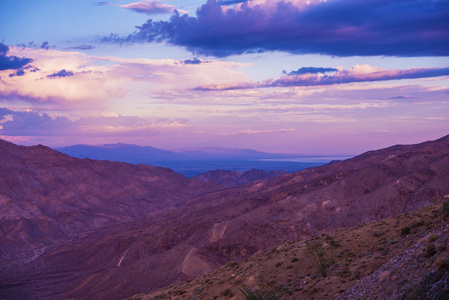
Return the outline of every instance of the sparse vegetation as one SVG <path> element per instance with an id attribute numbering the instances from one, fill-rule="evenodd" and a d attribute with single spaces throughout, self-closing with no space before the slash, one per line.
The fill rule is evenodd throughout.
<path id="1" fill-rule="evenodd" d="M 228 297 L 232 297 L 234 295 L 231 289 L 228 288 L 224 290 L 222 294 L 224 295 L 222 296 Z"/>
<path id="2" fill-rule="evenodd" d="M 393 289 L 404 299 L 448 299 L 448 292 L 442 284 L 448 280 L 449 261 L 449 249 L 445 248 L 449 243 L 449 239 L 443 231 L 447 223 L 442 213 L 443 205 L 436 207 L 427 207 L 418 212 L 401 215 L 394 219 L 385 220 L 375 223 L 366 223 L 351 229 L 340 229 L 331 233 L 320 234 L 304 243 L 304 238 L 258 253 L 237 264 L 231 261 L 216 272 L 192 280 L 187 286 L 182 287 L 188 291 L 178 300 L 236 299 L 278 299 L 282 300 L 299 299 L 333 299 L 350 295 L 366 299 L 380 293 L 379 299 L 386 299 L 385 295 L 391 295 Z M 174 299 L 173 296 L 180 295 L 177 291 L 166 291 L 161 299 Z M 388 268 L 378 272 L 379 268 L 390 261 L 395 263 Z M 426 282 L 425 275 L 431 273 L 441 274 L 438 280 L 436 274 Z M 351 291 L 363 279 L 364 285 L 359 290 Z M 400 228 L 409 228 L 408 234 L 403 234 Z M 403 253 L 410 253 L 411 257 L 404 259 Z M 372 286 L 379 286 L 382 290 L 373 290 Z M 161 294 L 153 294 L 151 298 L 143 299 L 152 299 Z M 375 232 L 383 232 L 379 238 Z M 335 249 L 335 262 L 333 259 Z"/>
<path id="3" fill-rule="evenodd" d="M 404 226 L 406 227 L 401 228 L 401 235 L 409 235 L 411 232 L 411 228 L 408 226 Z"/>
<path id="4" fill-rule="evenodd" d="M 254 291 L 249 288 L 250 287 L 244 286 L 243 286 L 241 290 L 245 298 L 243 299 L 248 300 L 276 300 L 280 299 L 275 295 L 275 293 L 271 291 Z"/>
<path id="5" fill-rule="evenodd" d="M 326 277 L 327 273 L 328 265 L 324 257 L 324 253 L 321 242 L 308 242 L 306 245 L 307 249 L 311 255 L 315 266 L 319 272 L 323 277 Z"/>

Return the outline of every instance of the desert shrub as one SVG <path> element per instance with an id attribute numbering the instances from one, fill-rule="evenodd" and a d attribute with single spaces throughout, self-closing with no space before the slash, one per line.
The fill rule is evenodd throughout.
<path id="1" fill-rule="evenodd" d="M 222 292 L 223 296 L 228 297 L 232 297 L 233 295 L 233 293 L 231 289 L 228 288 L 226 289 Z"/>
<path id="2" fill-rule="evenodd" d="M 315 266 L 319 272 L 323 277 L 327 277 L 327 270 L 329 266 L 328 265 L 324 257 L 324 251 L 323 251 L 321 243 L 317 242 L 312 242 L 314 243 L 306 243 L 307 250 L 308 250 L 312 257 L 313 262 Z"/>
<path id="3" fill-rule="evenodd" d="M 434 234 L 433 234 L 428 237 L 428 241 L 432 243 L 433 242 L 434 242 L 438 239 L 438 235 Z"/>
<path id="4" fill-rule="evenodd" d="M 372 234 L 374 237 L 378 237 L 383 235 L 384 234 L 390 230 L 388 229 L 383 229 L 385 230 L 381 230 L 372 232 Z"/>
<path id="5" fill-rule="evenodd" d="M 436 254 L 436 248 L 434 244 L 428 244 L 425 249 L 424 254 L 426 258 L 429 258 Z"/>
<path id="6" fill-rule="evenodd" d="M 233 261 L 229 261 L 226 265 L 226 267 L 233 267 L 237 266 L 237 262 Z"/>
<path id="7" fill-rule="evenodd" d="M 446 258 L 441 258 L 441 257 L 437 259 L 434 264 L 435 264 L 435 266 L 439 269 L 445 269 L 449 268 L 449 260 Z"/>
<path id="8" fill-rule="evenodd" d="M 241 290 L 242 294 L 243 292 L 244 298 L 246 300 L 278 300 L 278 297 L 271 291 L 258 291 L 254 292 L 249 288 L 247 286 L 243 286 Z"/>
<path id="9" fill-rule="evenodd" d="M 443 212 L 445 216 L 449 216 L 449 200 L 446 200 L 443 204 Z"/>
<path id="10" fill-rule="evenodd" d="M 402 228 L 401 229 L 401 235 L 407 235 L 411 233 L 411 228 L 407 226 L 406 226 Z"/>

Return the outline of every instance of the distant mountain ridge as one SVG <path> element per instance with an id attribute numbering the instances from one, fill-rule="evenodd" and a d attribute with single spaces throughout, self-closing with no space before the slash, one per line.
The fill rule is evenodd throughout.
<path id="1" fill-rule="evenodd" d="M 210 147 L 200 147 L 170 150 L 164 150 L 148 146 L 142 146 L 118 143 L 119 144 L 107 144 L 98 146 L 86 145 L 75 145 L 66 147 L 54 148 L 58 151 L 77 158 L 85 158 L 125 162 L 135 164 L 146 164 L 159 166 L 169 168 L 188 177 L 193 177 L 202 173 L 218 169 L 223 169 L 244 172 L 254 169 L 261 169 L 267 172 L 279 170 L 284 170 L 288 173 L 295 172 L 310 167 L 322 165 L 327 161 L 322 161 L 310 162 L 306 160 L 302 162 L 264 161 L 262 160 L 298 157 L 298 155 L 273 153 L 262 152 L 250 149 L 241 149 Z"/>

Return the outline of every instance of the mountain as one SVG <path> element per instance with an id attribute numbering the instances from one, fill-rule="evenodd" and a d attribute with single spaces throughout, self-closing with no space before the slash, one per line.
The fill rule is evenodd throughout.
<path id="1" fill-rule="evenodd" d="M 267 179 L 277 177 L 286 174 L 284 170 L 266 172 L 263 170 L 259 170 L 253 169 L 248 171 L 244 172 L 225 170 L 219 170 L 209 171 L 201 174 L 192 178 L 205 182 L 210 182 L 218 184 L 224 187 L 232 187 L 241 186 L 257 180 Z"/>
<path id="2" fill-rule="evenodd" d="M 352 227 L 394 216 L 441 202 L 449 192 L 449 136 L 437 140 L 414 145 L 399 145 L 366 153 L 348 160 L 333 162 L 327 165 L 227 189 L 223 189 L 213 184 L 185 178 L 172 188 L 170 181 L 163 181 L 162 194 L 180 197 L 170 201 L 169 208 L 165 207 L 165 196 L 160 198 L 149 189 L 146 194 L 142 192 L 142 198 L 153 196 L 157 212 L 145 217 L 89 229 L 60 242 L 51 241 L 18 261 L 4 256 L 12 256 L 7 247 L 3 249 L 0 282 L 1 296 L 6 299 L 21 298 L 57 299 L 73 298 L 120 299 L 142 292 L 151 291 L 211 272 L 230 261 L 242 262 L 256 252 L 276 247 L 288 241 L 318 237 L 332 229 Z M 51 166 L 38 150 L 39 148 L 27 148 L 28 153 L 16 161 L 24 170 L 14 165 L 8 166 L 1 176 L 11 176 L 31 190 L 39 188 L 39 174 Z M 30 229 L 23 225 L 14 231 L 3 231 L 2 245 L 13 248 Z M 128 168 L 135 173 L 132 165 L 95 161 L 100 165 L 110 166 L 104 177 L 113 172 L 115 176 L 126 178 L 134 175 L 123 175 Z M 104 186 L 87 176 L 81 176 L 75 186 L 85 188 L 84 198 L 88 198 L 91 188 Z M 22 200 L 21 208 L 29 201 L 45 212 L 50 208 L 42 206 L 48 194 L 36 193 Z M 65 206 L 69 199 L 63 198 L 53 203 Z M 2 210 L 8 215 L 12 204 L 2 205 Z M 0 189 L 1 195 L 10 193 L 7 184 Z M 108 198 L 99 199 L 99 205 L 110 205 Z M 84 161 L 71 158 L 70 164 L 77 166 Z M 66 172 L 60 172 L 58 182 L 65 182 Z M 21 176 L 29 169 L 37 170 L 26 177 Z M 64 214 L 53 214 L 56 223 Z M 56 152 L 50 156 L 68 157 Z M 135 197 L 127 202 L 132 208 Z M 36 160 L 33 164 L 27 162 L 32 158 Z M 46 238 L 37 235 L 37 240 Z M 27 215 L 25 219 L 34 218 Z"/>
<path id="3" fill-rule="evenodd" d="M 278 158 L 283 158 L 296 157 L 299 155 L 293 154 L 288 154 L 270 153 L 262 152 L 251 149 L 222 148 L 218 147 L 194 147 L 190 148 L 186 148 L 176 149 L 172 151 L 183 154 L 187 156 L 191 159 L 210 160 L 215 160 L 219 159 L 226 160 L 245 160 L 266 159 L 275 157 Z"/>
<path id="4" fill-rule="evenodd" d="M 12 247 L 17 255 L 24 251 L 25 258 L 30 250 L 25 247 L 42 247 L 65 240 L 72 240 L 74 236 L 82 232 L 127 222 L 147 219 L 163 211 L 175 208 L 192 196 L 221 188 L 215 185 L 191 180 L 168 169 L 144 165 L 134 165 L 123 163 L 85 159 L 76 159 L 41 145 L 30 147 L 19 146 L 0 140 L 0 205 L 2 212 L 0 219 L 0 251 L 5 247 Z"/>
<path id="5" fill-rule="evenodd" d="M 54 149 L 58 151 L 77 158 L 85 158 L 105 160 L 126 162 L 134 164 L 144 163 L 148 164 L 164 161 L 182 160 L 186 158 L 181 154 L 148 146 L 140 146 L 129 144 L 116 143 L 118 144 L 107 144 L 99 146 L 85 145 L 76 145 L 58 148 Z"/>
<path id="6" fill-rule="evenodd" d="M 178 149 L 171 151 L 159 149 L 147 146 L 141 146 L 126 144 L 107 144 L 102 146 L 81 145 L 77 145 L 59 148 L 54 149 L 58 151 L 77 158 L 85 158 L 105 160 L 125 162 L 135 164 L 149 164 L 169 168 L 189 178 L 193 177 L 211 170 L 222 169 L 245 172 L 255 168 L 262 169 L 267 172 L 275 170 L 285 170 L 288 172 L 293 172 L 307 168 L 322 165 L 333 158 L 328 158 L 310 161 L 310 157 L 304 157 L 304 161 L 299 162 L 283 161 L 278 159 L 287 158 L 296 158 L 298 155 L 291 155 L 261 152 L 249 149 L 237 149 L 205 147 Z"/>
<path id="7" fill-rule="evenodd" d="M 177 285 L 164 288 L 148 294 L 138 294 L 130 299 L 175 299 L 244 299 L 244 293 L 251 295 L 272 295 L 272 299 L 339 299 L 343 300 L 375 298 L 380 299 L 449 299 L 449 236 L 448 232 L 449 212 L 449 198 L 443 205 L 431 206 L 377 222 L 364 223 L 354 228 L 333 230 L 312 238 L 305 238 L 289 241 L 277 247 L 257 253 L 240 262 L 231 261 L 215 271 Z"/>

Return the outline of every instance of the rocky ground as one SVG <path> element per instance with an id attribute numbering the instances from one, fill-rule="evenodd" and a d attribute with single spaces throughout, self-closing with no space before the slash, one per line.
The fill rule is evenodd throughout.
<path id="1" fill-rule="evenodd" d="M 129 299 L 245 299 L 244 292 L 245 288 L 257 295 L 273 293 L 274 297 L 260 299 L 449 299 L 449 200 L 442 205 L 429 207 L 393 218 L 361 225 L 350 229 L 340 229 L 330 232 L 324 232 L 315 238 L 291 241 L 271 250 L 259 252 L 242 262 L 230 261 L 223 267 L 193 280 L 148 294 L 139 294 Z M 321 261 L 317 261 L 322 252 Z"/>

